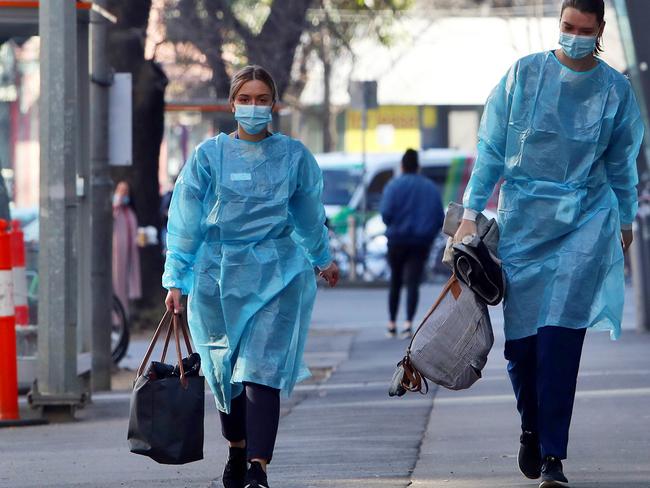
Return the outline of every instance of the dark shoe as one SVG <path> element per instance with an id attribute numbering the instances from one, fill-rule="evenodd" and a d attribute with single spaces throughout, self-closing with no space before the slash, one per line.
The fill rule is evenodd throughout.
<path id="1" fill-rule="evenodd" d="M 544 459 L 541 471 L 542 481 L 539 486 L 539 488 L 549 488 L 568 487 L 568 479 L 564 476 L 561 459 L 551 456 L 546 456 Z"/>
<path id="2" fill-rule="evenodd" d="M 520 445 L 518 455 L 518 466 L 521 472 L 526 478 L 533 479 L 538 479 L 541 475 L 542 460 L 539 442 L 539 438 L 537 434 L 529 431 L 523 431 L 520 437 Z"/>
<path id="3" fill-rule="evenodd" d="M 244 488 L 269 488 L 266 474 L 259 463 L 255 461 L 251 462 L 246 475 Z"/>
<path id="4" fill-rule="evenodd" d="M 224 488 L 244 488 L 245 479 L 247 471 L 246 448 L 241 448 L 229 447 L 229 457 L 223 472 L 222 480 Z"/>
<path id="5" fill-rule="evenodd" d="M 397 329 L 395 328 L 387 328 L 386 331 L 386 337 L 391 338 L 395 338 L 397 335 Z"/>

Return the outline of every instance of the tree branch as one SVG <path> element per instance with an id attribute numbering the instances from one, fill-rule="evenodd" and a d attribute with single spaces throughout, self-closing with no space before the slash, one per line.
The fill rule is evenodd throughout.
<path id="1" fill-rule="evenodd" d="M 232 10 L 231 1 L 227 0 L 206 0 L 207 5 L 210 7 L 209 9 L 218 21 L 222 22 L 229 27 L 234 30 L 237 35 L 247 44 L 250 39 L 254 37 L 250 29 L 239 21 Z M 217 13 L 221 13 L 223 19 L 219 19 Z"/>

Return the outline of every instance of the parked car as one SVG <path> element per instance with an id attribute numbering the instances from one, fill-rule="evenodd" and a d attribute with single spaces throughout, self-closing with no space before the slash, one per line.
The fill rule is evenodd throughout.
<path id="1" fill-rule="evenodd" d="M 337 153 L 315 154 L 316 159 L 323 173 L 324 186 L 323 201 L 331 228 L 337 233 L 347 232 L 347 222 L 350 214 L 358 217 L 363 207 L 364 187 L 367 188 L 366 197 L 366 220 L 378 211 L 384 187 L 400 170 L 402 153 L 367 154 L 365 165 L 365 178 L 362 154 Z M 443 194 L 453 189 L 451 199 L 455 199 L 458 192 L 458 187 L 462 182 L 462 177 L 473 164 L 474 154 L 450 149 L 428 149 L 419 151 L 419 160 L 422 174 L 431 179 L 438 187 Z"/>

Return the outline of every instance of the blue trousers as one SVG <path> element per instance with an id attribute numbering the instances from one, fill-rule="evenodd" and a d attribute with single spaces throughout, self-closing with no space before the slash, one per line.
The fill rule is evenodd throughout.
<path id="1" fill-rule="evenodd" d="M 538 328 L 537 334 L 522 339 L 505 341 L 505 357 L 508 361 L 508 371 L 517 401 L 517 408 L 520 414 L 522 431 L 538 432 L 543 456 L 552 456 L 566 460 L 569 430 L 575 395 L 578 371 L 586 329 L 572 329 L 554 326 Z"/>

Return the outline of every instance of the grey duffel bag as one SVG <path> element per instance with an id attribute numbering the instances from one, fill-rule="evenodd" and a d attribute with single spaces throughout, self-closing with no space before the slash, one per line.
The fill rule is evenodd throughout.
<path id="1" fill-rule="evenodd" d="M 401 396 L 407 391 L 426 391 L 428 387 L 426 379 L 444 387 L 454 390 L 467 389 L 479 379 L 494 341 L 491 323 L 486 304 L 479 299 L 471 290 L 454 276 L 452 276 L 414 334 L 405 356 L 400 362 L 393 378 L 389 394 Z"/>

